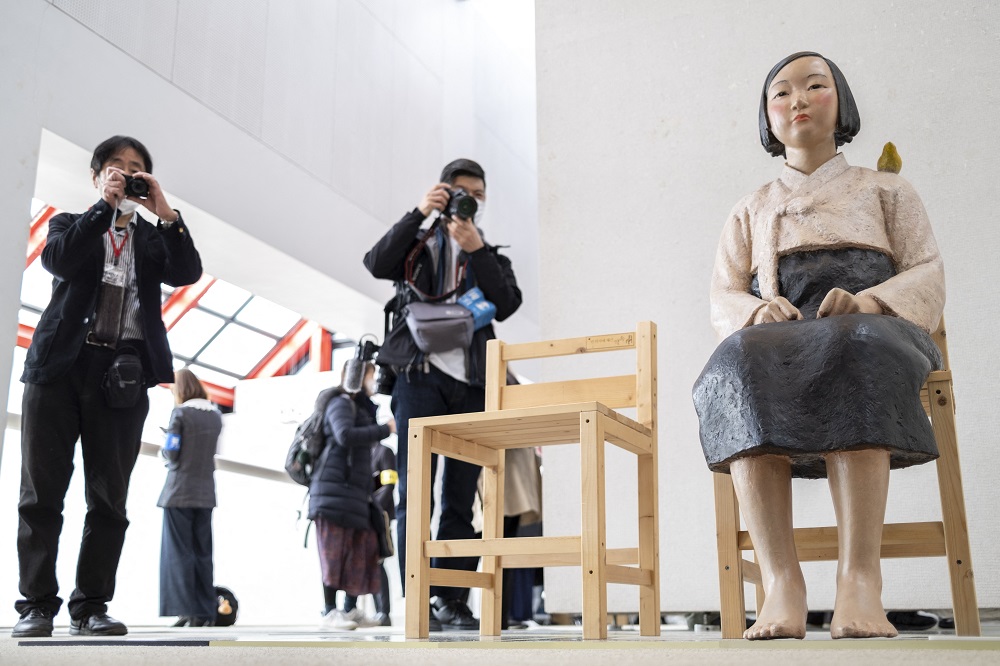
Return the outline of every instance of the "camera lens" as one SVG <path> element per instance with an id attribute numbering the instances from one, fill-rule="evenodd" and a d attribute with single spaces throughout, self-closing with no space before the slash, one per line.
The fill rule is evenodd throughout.
<path id="1" fill-rule="evenodd" d="M 471 220 L 478 209 L 478 202 L 462 188 L 458 188 L 452 191 L 446 210 L 446 214 L 451 218 L 459 217 L 465 219 Z"/>
<path id="2" fill-rule="evenodd" d="M 458 197 L 455 204 L 455 208 L 457 216 L 462 218 L 471 220 L 474 216 L 478 208 L 478 203 L 474 197 L 467 195 L 463 195 Z"/>
<path id="3" fill-rule="evenodd" d="M 126 196 L 131 196 L 139 198 L 147 198 L 149 191 L 149 187 L 147 182 L 140 178 L 129 176 L 125 176 L 125 187 L 124 189 Z"/>

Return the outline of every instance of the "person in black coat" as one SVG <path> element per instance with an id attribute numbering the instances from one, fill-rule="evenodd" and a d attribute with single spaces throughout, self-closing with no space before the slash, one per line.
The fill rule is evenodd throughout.
<path id="1" fill-rule="evenodd" d="M 395 508 L 394 491 L 398 477 L 395 454 L 389 447 L 379 442 L 373 442 L 371 448 L 371 466 L 373 486 L 372 501 L 381 511 L 385 512 L 390 521 L 395 518 Z M 373 595 L 375 606 L 375 616 L 371 618 L 366 617 L 357 606 L 357 596 L 347 595 L 345 600 L 344 609 L 350 619 L 360 626 L 391 626 L 391 594 L 384 562 L 380 565 L 381 588 Z"/>
<path id="2" fill-rule="evenodd" d="M 309 517 L 315 521 L 326 607 L 322 627 L 332 629 L 355 629 L 359 624 L 336 607 L 336 594 L 339 589 L 354 597 L 377 592 L 381 589 L 378 543 L 371 521 L 369 502 L 373 489 L 371 470 L 371 447 L 396 431 L 394 420 L 379 425 L 376 419 L 377 407 L 370 397 L 374 392 L 374 366 L 366 364 L 362 390 L 353 394 L 341 391 L 326 406 L 324 423 L 325 445 L 313 472 L 310 486 Z"/>
<path id="3" fill-rule="evenodd" d="M 56 555 L 62 523 L 62 504 L 70 481 L 77 438 L 83 450 L 87 511 L 77 570 L 77 585 L 68 602 L 72 635 L 124 635 L 128 628 L 107 615 L 107 603 L 113 598 L 116 572 L 128 524 L 125 508 L 129 478 L 139 453 L 142 428 L 149 407 L 144 387 L 173 381 L 172 359 L 160 310 L 161 282 L 177 287 L 197 282 L 203 272 L 200 259 L 181 214 L 169 206 L 160 185 L 151 173 L 153 163 L 146 147 L 131 137 L 115 136 L 98 145 L 93 155 L 90 174 L 101 198 L 83 214 L 61 213 L 50 220 L 41 262 L 54 277 L 51 301 L 42 314 L 28 350 L 23 373 L 22 455 L 17 542 L 21 599 L 14 604 L 21 617 L 11 634 L 16 637 L 52 635 L 52 619 L 61 606 L 56 575 Z M 101 385 L 110 364 L 126 347 L 138 353 L 144 372 L 132 405 L 112 407 Z M 159 218 L 156 227 L 135 214 L 140 204 Z"/>
<path id="4" fill-rule="evenodd" d="M 431 188 L 416 208 L 404 215 L 365 255 L 364 264 L 374 277 L 396 282 L 395 319 L 379 352 L 378 362 L 399 374 L 392 392 L 391 408 L 399 426 L 398 448 L 399 502 L 397 509 L 398 558 L 401 580 L 405 580 L 407 433 L 410 418 L 483 411 L 484 407 L 486 341 L 495 337 L 491 321 L 474 331 L 471 344 L 436 353 L 420 352 L 400 311 L 411 301 L 453 302 L 460 295 L 477 286 L 495 309 L 495 319 L 502 322 L 516 311 L 523 300 L 509 259 L 484 241 L 480 227 L 486 203 L 485 173 L 480 165 L 469 159 L 458 159 L 445 166 L 438 183 Z M 474 539 L 472 509 L 480 467 L 454 459 L 444 460 L 438 539 Z M 433 587 L 434 609 L 430 619 L 431 630 L 437 630 L 439 624 L 458 629 L 478 629 L 478 624 L 465 602 L 466 588 Z M 472 219 L 442 216 L 433 222 L 430 229 L 420 228 L 437 211 L 444 211 L 458 189 L 475 198 L 479 208 Z M 479 558 L 467 557 L 440 561 L 432 559 L 432 565 L 475 571 Z M 436 469 L 436 455 L 431 466 Z"/>

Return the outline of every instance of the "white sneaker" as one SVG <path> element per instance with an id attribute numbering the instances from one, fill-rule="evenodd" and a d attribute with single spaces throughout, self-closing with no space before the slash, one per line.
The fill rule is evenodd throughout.
<path id="1" fill-rule="evenodd" d="M 360 607 L 356 607 L 349 612 L 343 613 L 346 619 L 355 623 L 358 628 L 368 628 L 382 625 L 380 622 L 371 617 L 365 616 Z"/>
<path id="2" fill-rule="evenodd" d="M 321 630 L 353 630 L 358 627 L 358 623 L 349 618 L 347 614 L 337 609 L 333 609 L 323 616 L 320 625 Z"/>

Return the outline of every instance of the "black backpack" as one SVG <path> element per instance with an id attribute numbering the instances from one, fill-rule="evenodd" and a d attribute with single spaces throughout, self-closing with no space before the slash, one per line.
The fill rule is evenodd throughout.
<path id="1" fill-rule="evenodd" d="M 338 386 L 322 390 L 317 397 L 313 412 L 297 428 L 286 457 L 285 467 L 286 471 L 295 482 L 308 487 L 310 483 L 315 462 L 319 460 L 325 444 L 324 423 L 326 408 L 331 400 L 344 393 L 342 387 Z"/>

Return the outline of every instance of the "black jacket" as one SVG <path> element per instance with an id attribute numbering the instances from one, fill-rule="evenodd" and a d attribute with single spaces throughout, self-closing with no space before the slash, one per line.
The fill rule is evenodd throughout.
<path id="1" fill-rule="evenodd" d="M 497 246 L 487 245 L 471 254 L 461 253 L 458 261 L 468 261 L 467 288 L 478 285 L 487 300 L 496 305 L 496 321 L 504 321 L 517 310 L 522 301 L 510 260 L 499 252 Z M 399 287 L 405 279 L 405 263 L 408 255 L 422 237 L 420 227 L 426 218 L 417 208 L 409 212 L 386 233 L 365 256 L 364 265 L 375 278 L 393 280 Z M 407 328 L 403 317 L 396 315 L 378 357 L 379 363 L 399 369 L 422 362 L 423 358 Z M 476 331 L 467 354 L 467 366 L 469 383 L 474 386 L 484 386 L 486 342 L 496 336 L 491 324 Z M 413 271 L 415 286 L 425 293 L 435 293 L 437 275 L 430 252 L 425 250 L 418 257 Z M 416 299 L 411 289 L 397 288 L 397 297 L 390 307 L 398 314 L 402 307 Z"/>
<path id="2" fill-rule="evenodd" d="M 54 381 L 65 374 L 75 361 L 94 320 L 104 269 L 104 247 L 103 236 L 112 225 L 114 209 L 101 199 L 84 214 L 62 213 L 50 219 L 46 244 L 41 254 L 42 266 L 54 276 L 52 296 L 35 330 L 28 350 L 21 381 L 42 384 Z M 174 375 L 171 355 L 161 314 L 161 282 L 177 287 L 195 283 L 202 275 L 201 261 L 184 221 L 180 219 L 168 226 L 160 221 L 156 227 L 140 218 L 137 223 L 133 240 L 136 278 L 146 353 L 143 359 L 147 385 L 173 382 Z"/>
<path id="3" fill-rule="evenodd" d="M 320 516 L 343 527 L 358 529 L 371 529 L 368 501 L 373 489 L 371 470 L 371 446 L 390 435 L 389 425 L 377 425 L 375 416 L 377 408 L 371 400 L 362 394 L 352 397 L 343 393 L 328 402 L 325 414 L 324 427 L 326 442 L 317 467 L 313 472 L 310 486 L 309 517 L 314 519 Z"/>

